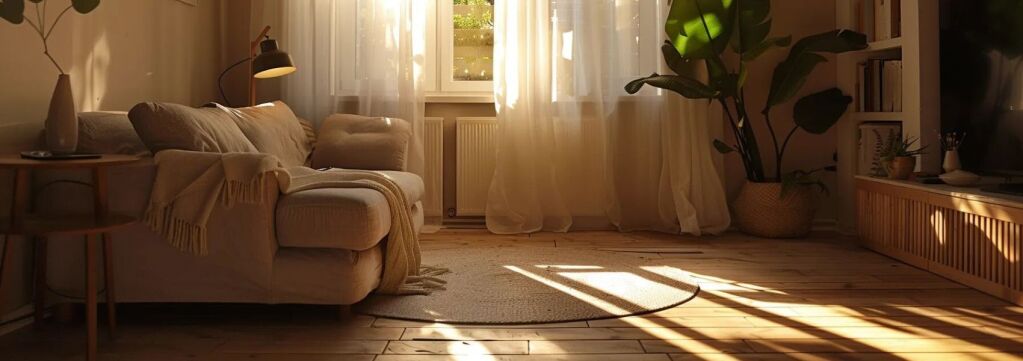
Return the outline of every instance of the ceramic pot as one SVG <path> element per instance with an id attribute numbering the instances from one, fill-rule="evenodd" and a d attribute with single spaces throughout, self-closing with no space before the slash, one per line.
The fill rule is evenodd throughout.
<path id="1" fill-rule="evenodd" d="M 916 157 L 896 157 L 887 163 L 888 177 L 889 179 L 908 180 L 915 168 L 916 162 Z"/>
<path id="2" fill-rule="evenodd" d="M 60 74 L 51 99 L 47 117 L 45 121 L 45 137 L 48 150 L 57 154 L 67 154 L 74 153 L 77 147 L 78 137 L 78 123 L 70 81 L 69 74 Z"/>
<path id="3" fill-rule="evenodd" d="M 816 209 L 816 191 L 810 186 L 799 185 L 791 187 L 782 196 L 782 183 L 764 183 L 746 182 L 737 197 L 732 203 L 733 221 L 737 228 L 744 233 L 755 236 L 769 238 L 795 238 L 804 237 L 810 232 Z"/>
<path id="4" fill-rule="evenodd" d="M 945 152 L 943 164 L 943 168 L 947 174 L 961 169 L 961 165 L 959 155 L 957 151 L 953 150 L 949 150 Z"/>

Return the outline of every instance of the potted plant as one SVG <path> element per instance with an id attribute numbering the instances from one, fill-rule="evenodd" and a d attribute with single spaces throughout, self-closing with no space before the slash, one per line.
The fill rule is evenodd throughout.
<path id="1" fill-rule="evenodd" d="M 888 178 L 903 180 L 908 179 L 912 174 L 916 165 L 916 156 L 924 153 L 925 147 L 919 148 L 915 150 L 909 150 L 918 139 L 916 138 L 903 138 L 899 135 L 894 133 L 890 134 L 881 153 L 881 159 L 887 172 Z"/>
<path id="2" fill-rule="evenodd" d="M 34 6 L 33 15 L 25 17 L 26 8 L 24 0 L 1 0 L 0 5 L 0 17 L 15 25 L 27 22 L 39 37 L 43 46 L 43 52 L 59 72 L 57 82 L 51 98 L 48 114 L 45 123 L 47 148 L 54 153 L 73 153 L 77 147 L 78 125 L 69 76 L 49 52 L 48 41 L 54 30 L 64 15 L 72 9 L 81 14 L 86 14 L 98 7 L 100 0 L 71 0 L 68 4 L 50 24 L 46 23 L 46 13 L 45 6 L 48 0 L 29 0 Z"/>
<path id="3" fill-rule="evenodd" d="M 771 37 L 770 0 L 675 0 L 670 7 L 665 27 L 669 39 L 661 48 L 667 66 L 676 74 L 668 75 L 655 74 L 629 82 L 624 89 L 632 95 L 646 85 L 669 90 L 691 99 L 705 99 L 719 103 L 726 114 L 734 142 L 713 141 L 714 148 L 723 153 L 737 153 L 741 158 L 747 181 L 732 206 L 735 221 L 739 229 L 749 234 L 766 237 L 797 237 L 807 234 L 815 212 L 814 185 L 823 185 L 815 175 L 817 171 L 783 171 L 783 159 L 792 136 L 799 131 L 822 135 L 835 124 L 846 111 L 853 99 L 834 87 L 802 97 L 794 105 L 794 126 L 780 138 L 771 119 L 771 109 L 792 100 L 801 89 L 816 66 L 828 60 L 821 54 L 834 54 L 863 49 L 867 46 L 866 35 L 848 30 L 834 30 L 805 37 L 791 46 L 787 58 L 775 67 L 766 102 L 760 110 L 760 120 L 749 112 L 744 90 L 749 73 L 749 64 L 771 49 L 789 47 L 792 36 Z M 756 129 L 766 129 L 772 144 L 769 155 L 775 159 L 773 172 L 766 171 Z M 697 66 L 705 67 L 706 77 L 697 76 Z M 726 50 L 734 53 L 734 57 L 725 57 Z"/>

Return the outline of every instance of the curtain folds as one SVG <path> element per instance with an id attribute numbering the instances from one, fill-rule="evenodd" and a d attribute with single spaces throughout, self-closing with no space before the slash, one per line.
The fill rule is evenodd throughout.
<path id="1" fill-rule="evenodd" d="M 495 15 L 495 77 L 494 88 L 499 128 L 496 172 L 489 191 L 486 215 L 488 228 L 495 233 L 518 233 L 607 227 L 612 224 L 621 230 L 653 230 L 689 234 L 720 233 L 728 227 L 730 220 L 721 180 L 713 162 L 710 125 L 720 120 L 720 114 L 705 102 L 684 99 L 674 94 L 646 88 L 636 96 L 627 95 L 622 88 L 629 80 L 665 69 L 659 49 L 665 37 L 660 29 L 667 12 L 667 0 L 569 0 L 525 1 L 497 0 Z"/>
<path id="2" fill-rule="evenodd" d="M 301 116 L 317 124 L 330 114 L 338 112 L 356 113 L 366 116 L 379 116 L 400 118 L 411 122 L 414 133 L 408 160 L 408 170 L 423 175 L 422 127 L 425 108 L 424 68 L 426 40 L 427 1 L 393 0 L 291 0 L 282 2 L 284 16 L 282 38 L 300 71 L 284 79 L 283 98 Z"/>

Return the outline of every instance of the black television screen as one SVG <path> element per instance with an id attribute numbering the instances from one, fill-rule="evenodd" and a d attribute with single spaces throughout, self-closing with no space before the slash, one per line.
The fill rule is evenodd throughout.
<path id="1" fill-rule="evenodd" d="M 966 136 L 959 150 L 963 169 L 985 174 L 1023 174 L 1023 0 L 940 0 L 941 123 L 943 132 L 965 132 Z"/>

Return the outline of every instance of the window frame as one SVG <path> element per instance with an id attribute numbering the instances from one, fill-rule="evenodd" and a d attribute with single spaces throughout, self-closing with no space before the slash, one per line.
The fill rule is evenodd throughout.
<path id="1" fill-rule="evenodd" d="M 453 79 L 454 45 L 454 6 L 452 0 L 436 0 L 436 16 L 437 22 L 435 31 L 436 37 L 434 49 L 440 50 L 435 57 L 437 65 L 436 71 L 435 92 L 441 95 L 448 94 L 480 94 L 493 92 L 493 81 L 462 81 Z"/>

